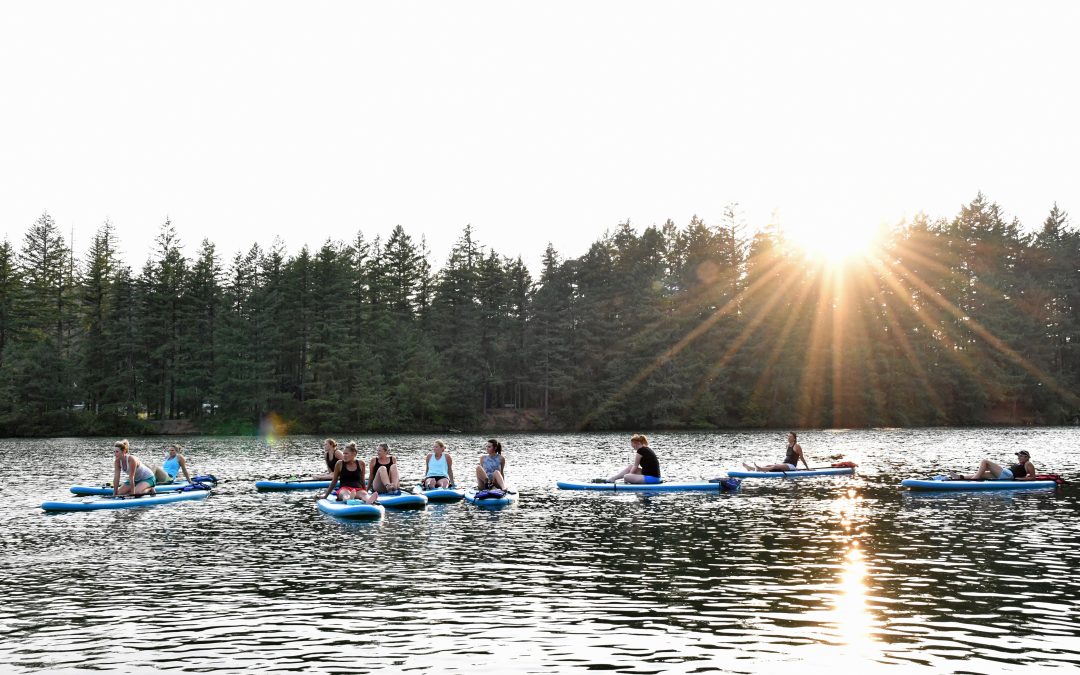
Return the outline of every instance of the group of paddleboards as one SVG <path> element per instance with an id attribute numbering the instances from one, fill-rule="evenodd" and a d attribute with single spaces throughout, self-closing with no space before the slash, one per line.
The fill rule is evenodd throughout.
<path id="1" fill-rule="evenodd" d="M 429 502 L 453 502 L 462 500 L 478 506 L 499 508 L 514 503 L 519 495 L 506 484 L 506 461 L 500 441 L 489 439 L 475 468 L 476 489 L 456 487 L 452 459 L 443 440 L 436 441 L 425 457 L 423 479 L 409 490 L 402 490 L 398 462 L 387 443 L 380 443 L 369 463 L 359 459 L 356 442 L 340 448 L 334 439 L 325 439 L 322 452 L 327 472 L 313 477 L 257 481 L 254 486 L 261 491 L 318 490 L 316 501 L 318 510 L 342 518 L 381 518 L 385 508 L 425 508 Z M 206 498 L 218 480 L 213 476 L 192 476 L 178 446 L 169 447 L 160 466 L 150 467 L 131 454 L 127 440 L 114 443 L 113 481 L 105 486 L 71 486 L 71 493 L 98 499 L 75 501 L 46 501 L 40 507 L 46 511 L 83 511 L 140 507 Z M 854 474 L 856 465 L 847 460 L 820 467 L 810 467 L 794 432 L 788 434 L 784 461 L 773 464 L 743 463 L 743 470 L 730 470 L 724 476 L 701 480 L 667 481 L 662 478 L 659 459 L 644 435 L 636 434 L 629 439 L 635 455 L 630 463 L 609 477 L 583 481 L 561 480 L 556 483 L 560 489 L 617 492 L 720 492 L 737 490 L 743 478 L 803 478 Z M 972 475 L 953 472 L 928 479 L 905 478 L 900 485 L 913 490 L 1005 490 L 1052 488 L 1064 482 L 1058 475 L 1038 473 L 1027 450 L 1016 452 L 1017 462 L 1006 467 L 985 458 Z"/>
<path id="2" fill-rule="evenodd" d="M 436 441 L 425 459 L 424 478 L 408 492 L 401 490 L 397 459 L 390 451 L 388 444 L 380 443 L 370 463 L 359 460 L 356 443 L 350 443 L 339 449 L 336 441 L 327 438 L 323 445 L 323 456 L 329 473 L 301 479 L 256 481 L 255 488 L 261 491 L 320 490 L 316 503 L 320 511 L 342 518 L 377 518 L 383 515 L 385 507 L 401 509 L 424 508 L 429 502 L 451 502 L 463 500 L 481 507 L 496 508 L 510 505 L 517 500 L 517 492 L 508 487 L 505 479 L 506 465 L 501 443 L 495 439 L 488 440 L 476 469 L 476 489 L 459 488 L 454 484 L 453 461 L 443 440 Z M 175 445 L 169 449 L 161 466 L 152 468 L 130 453 L 128 440 L 114 443 L 114 474 L 112 482 L 104 486 L 71 486 L 74 495 L 99 497 L 91 500 L 43 502 L 44 511 L 84 511 L 141 507 L 206 498 L 218 480 L 213 476 L 190 476 L 186 460 Z M 128 476 L 120 483 L 121 474 Z"/>
<path id="3" fill-rule="evenodd" d="M 743 463 L 743 470 L 729 470 L 725 477 L 693 481 L 666 481 L 662 479 L 658 459 L 644 435 L 637 434 L 631 437 L 630 443 L 635 453 L 631 463 L 610 477 L 583 481 L 566 480 L 556 482 L 559 488 L 569 490 L 588 490 L 612 492 L 643 492 L 680 491 L 719 492 L 737 490 L 743 478 L 803 478 L 825 476 L 849 475 L 854 473 L 856 465 L 849 461 L 837 462 L 825 467 L 810 467 L 794 432 L 789 432 L 787 439 L 786 453 L 783 461 L 775 464 Z M 905 479 L 900 484 L 912 490 L 989 490 L 1049 488 L 1064 482 L 1058 475 L 1038 475 L 1027 450 L 1017 453 L 1018 463 L 1007 468 L 984 458 L 975 474 L 967 475 L 954 472 L 927 480 Z M 805 469 L 797 468 L 800 461 Z"/>

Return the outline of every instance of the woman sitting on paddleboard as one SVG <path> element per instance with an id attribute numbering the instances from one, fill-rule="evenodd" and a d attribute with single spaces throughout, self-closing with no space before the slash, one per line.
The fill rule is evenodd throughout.
<path id="1" fill-rule="evenodd" d="M 453 484 L 452 459 L 446 451 L 446 443 L 441 440 L 435 440 L 432 452 L 426 456 L 426 466 L 423 484 L 424 489 L 447 488 Z"/>
<path id="2" fill-rule="evenodd" d="M 494 488 L 505 490 L 506 486 L 504 477 L 506 461 L 502 453 L 501 443 L 495 439 L 491 439 L 486 442 L 485 452 L 476 468 L 477 484 L 477 491 Z"/>
<path id="3" fill-rule="evenodd" d="M 371 478 L 370 485 L 372 491 L 385 494 L 399 490 L 399 474 L 396 459 L 390 452 L 388 444 L 380 443 L 377 447 L 377 456 L 371 460 L 370 467 Z"/>
<path id="4" fill-rule="evenodd" d="M 161 466 L 154 469 L 155 478 L 157 484 L 166 484 L 174 482 L 178 474 L 182 472 L 187 481 L 192 482 L 186 466 L 186 459 L 180 452 L 180 447 L 177 445 L 171 445 L 167 452 L 165 459 Z"/>
<path id="5" fill-rule="evenodd" d="M 113 495 L 135 495 L 154 494 L 156 482 L 154 472 L 137 458 L 129 453 L 129 443 L 126 439 L 114 443 L 114 464 Z M 128 479 L 123 485 L 119 484 L 121 472 L 127 473 Z"/>
<path id="6" fill-rule="evenodd" d="M 963 475 L 956 472 L 950 472 L 950 479 L 955 480 L 972 480 L 976 481 L 989 479 L 994 480 L 1034 480 L 1037 474 L 1034 466 L 1030 460 L 1029 451 L 1023 450 L 1016 453 L 1018 463 L 1005 468 L 998 464 L 987 459 L 982 460 L 976 473 L 970 476 Z"/>
<path id="7" fill-rule="evenodd" d="M 343 458 L 337 462 L 330 479 L 330 484 L 320 498 L 327 498 L 338 483 L 337 501 L 347 501 L 351 499 L 360 499 L 370 504 L 375 502 L 378 495 L 373 492 L 369 493 L 364 489 L 365 466 L 364 462 L 357 459 L 358 450 L 355 442 L 349 442 L 342 452 Z"/>
<path id="8" fill-rule="evenodd" d="M 337 464 L 343 457 L 342 451 L 338 449 L 337 441 L 331 438 L 327 438 L 324 442 L 323 451 L 323 455 L 327 468 L 328 473 L 322 474 L 315 476 L 315 480 L 329 480 L 332 476 Z"/>
<path id="9" fill-rule="evenodd" d="M 630 443 L 635 452 L 634 461 L 628 466 L 608 479 L 612 484 L 621 478 L 627 483 L 638 484 L 657 484 L 661 482 L 661 477 L 658 459 L 654 452 L 648 446 L 648 440 L 644 435 L 636 434 L 631 437 Z"/>
<path id="10" fill-rule="evenodd" d="M 793 432 L 789 432 L 787 449 L 784 463 L 761 466 L 754 464 L 743 463 L 744 468 L 749 471 L 772 472 L 784 472 L 797 470 L 799 460 L 801 460 L 806 470 L 810 469 L 805 459 L 802 448 L 797 441 L 797 435 Z"/>

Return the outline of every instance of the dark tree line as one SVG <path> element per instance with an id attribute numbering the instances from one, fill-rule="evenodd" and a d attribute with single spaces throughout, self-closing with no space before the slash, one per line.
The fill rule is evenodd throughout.
<path id="1" fill-rule="evenodd" d="M 46 213 L 30 226 L 20 246 L 0 243 L 0 434 L 114 433 L 153 420 L 187 419 L 207 431 L 248 430 L 272 413 L 298 431 L 361 431 L 515 426 L 521 428 L 702 428 L 761 426 L 801 427 L 1073 422 L 1080 410 L 1080 235 L 1056 205 L 1034 234 L 1005 219 L 999 206 L 980 195 L 950 220 L 917 219 L 891 229 L 873 255 L 842 269 L 808 260 L 773 230 L 747 237 L 732 209 L 714 226 L 695 217 L 682 228 L 670 221 L 638 232 L 627 223 L 606 234 L 578 258 L 564 259 L 549 245 L 536 280 L 523 263 L 482 246 L 467 226 L 439 271 L 431 269 L 427 248 L 398 227 L 384 240 L 357 238 L 288 254 L 280 240 L 224 259 L 208 240 L 188 258 L 171 222 L 162 225 L 153 251 L 138 271 L 119 255 L 114 228 L 106 222 L 77 256 Z"/>

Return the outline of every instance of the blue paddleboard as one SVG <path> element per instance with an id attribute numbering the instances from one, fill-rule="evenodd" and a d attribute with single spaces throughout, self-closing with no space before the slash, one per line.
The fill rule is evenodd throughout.
<path id="1" fill-rule="evenodd" d="M 489 508 L 498 508 L 507 506 L 516 502 L 519 494 L 515 491 L 507 491 L 502 497 L 485 497 L 483 494 L 489 491 L 478 492 L 474 490 L 467 490 L 464 495 L 464 499 L 469 503 L 480 507 Z"/>
<path id="2" fill-rule="evenodd" d="M 578 481 L 557 481 L 557 487 L 566 490 L 583 490 L 609 492 L 722 492 L 731 490 L 730 483 L 726 485 L 722 482 L 693 481 L 687 482 L 664 482 L 657 484 L 601 483 Z"/>
<path id="3" fill-rule="evenodd" d="M 275 480 L 264 480 L 255 482 L 256 489 L 262 491 L 281 491 L 300 490 L 325 489 L 330 486 L 330 481 L 326 480 L 287 480 L 283 481 Z"/>
<path id="4" fill-rule="evenodd" d="M 69 502 L 59 501 L 44 502 L 40 507 L 47 512 L 64 512 L 106 510 L 146 507 L 183 501 L 189 501 L 205 499 L 209 496 L 210 492 L 205 489 L 191 492 L 177 492 L 152 496 L 115 498 L 111 497 L 79 502 L 73 501 Z"/>
<path id="5" fill-rule="evenodd" d="M 780 472 L 746 471 L 740 470 L 732 470 L 727 472 L 727 476 L 735 478 L 798 478 L 824 476 L 851 475 L 856 471 L 852 468 L 829 468 L 825 469 L 803 470 Z"/>
<path id="6" fill-rule="evenodd" d="M 427 497 L 428 501 L 433 503 L 438 502 L 452 502 L 462 500 L 465 495 L 465 490 L 461 488 L 435 488 L 426 490 L 421 486 L 417 486 L 413 488 L 413 494 L 420 494 Z"/>
<path id="7" fill-rule="evenodd" d="M 926 480 L 918 479 L 906 479 L 901 482 L 901 486 L 906 487 L 912 490 L 931 491 L 1007 490 L 1053 488 L 1058 484 L 1052 480 L 1045 481 L 991 480 L 982 481 L 931 479 Z"/>
<path id="8" fill-rule="evenodd" d="M 370 505 L 358 500 L 350 500 L 346 502 L 333 501 L 328 499 L 319 499 L 317 503 L 318 510 L 336 517 L 350 519 L 379 519 L 383 517 L 385 510 L 383 506 L 376 504 Z"/>

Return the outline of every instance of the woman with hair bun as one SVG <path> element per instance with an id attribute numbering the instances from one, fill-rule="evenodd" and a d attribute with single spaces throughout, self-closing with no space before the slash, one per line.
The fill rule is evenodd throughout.
<path id="1" fill-rule="evenodd" d="M 501 443 L 496 439 L 489 439 L 485 445 L 485 452 L 476 468 L 477 484 L 478 491 L 494 488 L 506 491 L 506 485 L 504 476 L 506 461 L 502 453 Z"/>
<path id="2" fill-rule="evenodd" d="M 123 495 L 141 496 L 147 494 L 155 494 L 156 481 L 154 471 L 129 452 L 129 441 L 125 439 L 114 443 L 114 477 L 112 483 L 114 496 Z M 119 483 L 121 472 L 126 473 L 128 478 L 123 485 Z"/>

